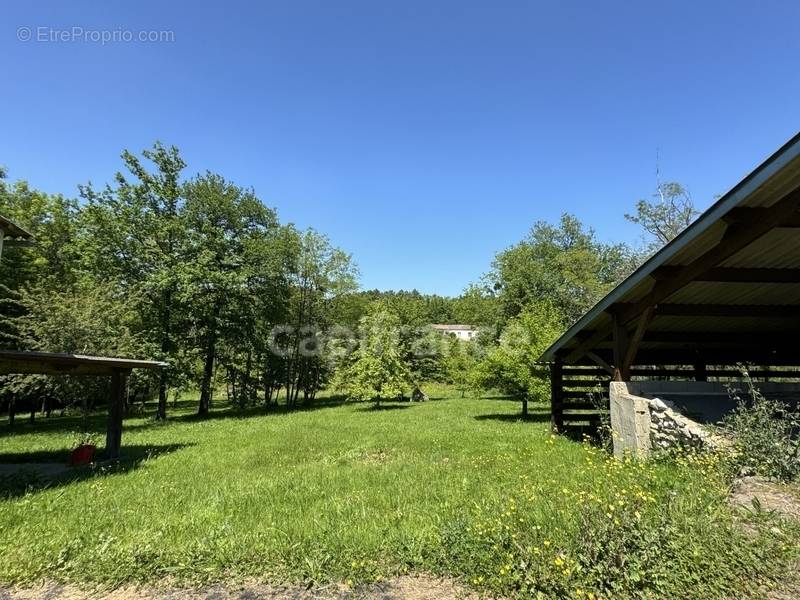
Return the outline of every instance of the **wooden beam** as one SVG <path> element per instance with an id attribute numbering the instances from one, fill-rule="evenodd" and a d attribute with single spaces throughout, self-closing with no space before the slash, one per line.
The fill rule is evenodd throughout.
<path id="1" fill-rule="evenodd" d="M 595 353 L 591 351 L 586 352 L 586 356 L 610 375 L 614 375 L 614 370 L 611 365 Z"/>
<path id="2" fill-rule="evenodd" d="M 561 362 L 557 361 L 551 364 L 550 380 L 551 384 L 551 426 L 554 431 L 560 431 L 563 427 L 563 366 Z"/>
<path id="3" fill-rule="evenodd" d="M 763 218 L 768 214 L 770 207 L 735 207 L 727 213 L 721 218 L 728 224 L 747 223 Z M 794 212 L 781 221 L 778 227 L 785 228 L 795 228 L 800 227 L 800 212 Z"/>
<path id="4" fill-rule="evenodd" d="M 641 342 L 645 334 L 646 330 L 652 319 L 655 310 L 655 306 L 650 306 L 642 313 L 634 333 L 629 340 L 627 350 L 620 368 L 620 375 L 623 381 L 628 381 L 630 377 L 630 368 L 634 361 Z"/>
<path id="5" fill-rule="evenodd" d="M 151 369 L 167 367 L 167 363 L 153 361 L 106 357 L 100 357 L 69 354 L 32 351 L 0 350 L 0 374 L 43 374 L 66 375 L 111 375 L 113 369 L 125 369 L 142 368 Z"/>
<path id="6" fill-rule="evenodd" d="M 32 374 L 55 375 L 98 376 L 108 376 L 112 374 L 113 368 L 107 366 L 86 364 L 82 365 L 77 364 L 71 365 L 65 365 L 49 363 L 44 361 L 33 360 L 26 362 L 3 360 L 0 356 L 0 375 L 13 374 Z"/>
<path id="7" fill-rule="evenodd" d="M 726 331 L 722 332 L 708 331 L 650 331 L 645 333 L 643 342 L 677 343 L 687 345 L 713 345 L 724 344 L 734 348 L 739 347 L 751 347 L 755 346 L 764 349 L 797 346 L 796 340 L 800 337 L 800 331 L 789 329 L 771 333 L 740 331 Z"/>
<path id="8" fill-rule="evenodd" d="M 732 366 L 742 362 L 760 365 L 783 366 L 800 366 L 800 347 L 786 347 L 775 349 L 764 349 L 756 346 L 738 347 L 734 348 L 728 347 L 706 347 L 685 344 L 672 348 L 641 348 L 637 354 L 635 365 L 666 365 L 670 366 L 683 365 L 690 366 L 700 359 L 709 365 L 723 365 Z M 611 361 L 611 349 L 595 349 L 598 355 L 608 361 Z"/>
<path id="9" fill-rule="evenodd" d="M 624 323 L 617 312 L 613 314 L 612 321 L 612 332 L 613 364 L 615 371 L 620 371 L 629 346 L 629 336 Z"/>
<path id="10" fill-rule="evenodd" d="M 718 317 L 784 317 L 797 318 L 800 314 L 800 306 L 788 305 L 737 305 L 715 304 L 672 304 L 667 303 L 656 306 L 655 316 L 662 316 Z"/>
<path id="11" fill-rule="evenodd" d="M 585 355 L 588 350 L 590 350 L 608 338 L 612 333 L 606 329 L 601 329 L 593 333 L 586 339 L 578 344 L 578 346 L 572 350 L 566 355 L 565 360 L 566 363 L 572 363 L 579 358 Z"/>
<path id="12" fill-rule="evenodd" d="M 800 269 L 788 268 L 748 268 L 714 267 L 695 277 L 694 281 L 715 282 L 760 283 L 800 283 Z M 651 276 L 658 281 L 668 280 L 678 276 L 682 267 L 664 266 L 654 270 Z"/>
<path id="13" fill-rule="evenodd" d="M 703 382 L 707 381 L 707 367 L 705 363 L 701 361 L 697 361 L 694 366 L 695 380 Z"/>
<path id="14" fill-rule="evenodd" d="M 658 304 L 683 287 L 723 261 L 729 258 L 777 226 L 797 211 L 800 206 L 800 189 L 796 189 L 788 194 L 764 212 L 759 220 L 746 223 L 736 223 L 729 225 L 721 241 L 687 265 L 680 267 L 674 276 L 657 282 L 653 289 L 640 300 L 620 314 L 620 319 L 624 322 L 634 319 L 650 306 Z"/>

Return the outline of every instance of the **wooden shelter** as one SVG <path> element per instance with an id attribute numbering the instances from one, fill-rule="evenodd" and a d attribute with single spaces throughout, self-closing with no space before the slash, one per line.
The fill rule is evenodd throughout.
<path id="1" fill-rule="evenodd" d="M 628 381 L 636 377 L 670 377 L 702 381 L 735 376 L 739 362 L 754 365 L 751 376 L 797 377 L 800 364 L 800 207 L 800 137 L 799 133 L 708 209 L 680 235 L 666 245 L 600 301 L 543 353 L 542 360 L 551 363 L 552 421 L 558 429 L 571 422 L 585 422 L 597 406 L 587 400 L 587 390 L 612 380 Z"/>
<path id="2" fill-rule="evenodd" d="M 111 380 L 111 394 L 108 407 L 108 422 L 106 440 L 106 453 L 109 458 L 118 458 L 120 449 L 126 382 L 132 369 L 152 369 L 165 367 L 166 363 L 154 361 L 88 356 L 68 354 L 11 350 L 0 350 L 0 375 L 17 374 L 71 375 L 82 376 L 109 376 Z M 32 244 L 33 236 L 26 230 L 0 215 L 0 257 L 1 259 L 3 246 L 27 246 Z"/>
<path id="3" fill-rule="evenodd" d="M 120 449 L 122 428 L 122 419 L 125 399 L 126 381 L 132 369 L 152 369 L 165 367 L 166 363 L 154 361 L 139 360 L 54 353 L 0 350 L 0 375 L 17 374 L 73 375 L 80 376 L 109 376 L 111 380 L 111 391 L 108 407 L 108 419 L 106 439 L 106 453 L 109 458 L 118 458 Z"/>

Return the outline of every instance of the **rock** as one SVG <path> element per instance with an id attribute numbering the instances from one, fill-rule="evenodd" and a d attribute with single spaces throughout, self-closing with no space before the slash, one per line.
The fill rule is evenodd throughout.
<path id="1" fill-rule="evenodd" d="M 662 412 L 668 409 L 667 405 L 659 398 L 655 398 L 650 401 L 651 407 L 658 411 Z"/>

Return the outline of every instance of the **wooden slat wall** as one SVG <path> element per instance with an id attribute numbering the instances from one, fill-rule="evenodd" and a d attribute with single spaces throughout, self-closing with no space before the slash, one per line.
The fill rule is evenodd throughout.
<path id="1" fill-rule="evenodd" d="M 575 426 L 591 430 L 596 429 L 600 422 L 602 414 L 608 411 L 608 387 L 611 377 L 606 371 L 598 367 L 564 365 L 553 363 L 551 377 L 551 392 L 554 428 L 559 431 Z"/>
<path id="2" fill-rule="evenodd" d="M 588 433 L 592 433 L 601 422 L 603 417 L 608 415 L 609 408 L 608 391 L 611 378 L 607 371 L 599 367 L 567 365 L 554 362 L 551 366 L 551 398 L 552 424 L 555 430 L 561 431 L 575 426 Z M 709 381 L 740 381 L 743 375 L 740 369 L 728 367 L 722 368 L 709 367 L 701 370 L 678 366 L 646 367 L 639 366 L 630 369 L 630 380 L 658 379 L 663 380 L 694 380 L 701 377 Z M 748 370 L 749 376 L 755 380 L 787 380 L 800 381 L 800 369 L 759 367 Z"/>

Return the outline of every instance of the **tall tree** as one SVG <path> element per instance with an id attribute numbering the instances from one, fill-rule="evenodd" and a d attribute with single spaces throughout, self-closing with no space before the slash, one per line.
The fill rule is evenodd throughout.
<path id="1" fill-rule="evenodd" d="M 33 284 L 47 279 L 54 285 L 71 285 L 76 279 L 77 231 L 76 218 L 78 208 L 77 203 L 60 195 L 50 195 L 31 188 L 26 181 L 10 183 L 0 178 L 0 213 L 28 230 L 34 235 L 35 243 L 29 247 L 6 247 L 0 265 L 0 281 L 7 289 L 16 290 L 29 283 Z"/>
<path id="2" fill-rule="evenodd" d="M 250 285 L 263 271 L 263 263 L 251 259 L 259 244 L 269 243 L 278 229 L 277 217 L 273 211 L 264 206 L 252 192 L 241 188 L 212 173 L 207 173 L 188 182 L 184 188 L 185 203 L 183 213 L 186 233 L 185 262 L 181 284 L 182 303 L 192 324 L 203 367 L 200 385 L 200 398 L 198 413 L 202 415 L 208 414 L 212 390 L 212 378 L 220 337 L 236 332 L 236 340 L 247 348 L 252 348 L 250 335 L 239 335 L 253 329 L 252 312 L 246 309 L 252 301 L 251 294 L 260 288 Z M 248 321 L 243 333 L 238 326 L 242 321 Z"/>
<path id="3" fill-rule="evenodd" d="M 563 331 L 561 315 L 548 303 L 540 303 L 526 307 L 519 315 L 508 321 L 500 336 L 498 344 L 490 348 L 476 365 L 473 374 L 473 382 L 479 387 L 485 389 L 496 388 L 522 400 L 522 414 L 527 414 L 529 400 L 544 400 L 548 398 L 549 388 L 549 381 L 541 366 L 536 364 L 541 354 L 558 336 Z"/>
<path id="4" fill-rule="evenodd" d="M 285 377 L 285 384 L 288 406 L 294 406 L 297 402 L 299 391 L 303 391 L 305 400 L 312 400 L 322 382 L 324 362 L 321 357 L 318 334 L 333 323 L 329 322 L 330 308 L 336 299 L 345 294 L 352 293 L 356 288 L 357 270 L 350 256 L 332 245 L 327 237 L 311 229 L 298 234 L 296 261 L 290 276 L 290 282 L 292 291 L 289 305 L 291 332 L 289 336 Z"/>
<path id="5" fill-rule="evenodd" d="M 361 320 L 361 338 L 358 346 L 346 365 L 336 373 L 335 386 L 343 390 L 349 399 L 363 401 L 374 401 L 377 407 L 383 399 L 398 399 L 413 386 L 411 370 L 403 359 L 399 336 L 400 319 L 390 312 L 377 308 Z"/>
<path id="6" fill-rule="evenodd" d="M 122 159 L 129 174 L 116 173 L 114 186 L 109 185 L 99 192 L 89 184 L 80 188 L 87 205 L 84 211 L 87 234 L 84 255 L 91 271 L 103 281 L 115 281 L 124 293 L 144 298 L 141 307 L 145 320 L 144 325 L 158 342 L 160 358 L 174 362 L 179 359 L 180 344 L 176 338 L 177 292 L 183 266 L 185 234 L 181 213 L 183 205 L 181 174 L 186 165 L 176 148 L 156 143 L 153 148 L 142 152 L 143 158 L 151 162 L 153 169 L 148 169 L 141 159 L 128 151 L 123 152 Z M 170 370 L 163 369 L 160 376 L 157 418 L 165 419 Z"/>
<path id="7" fill-rule="evenodd" d="M 637 254 L 625 244 L 607 244 L 598 240 L 593 230 L 585 227 L 576 217 L 565 213 L 557 226 L 542 221 L 535 223 L 528 236 L 517 244 L 497 254 L 491 272 L 485 276 L 486 283 L 498 296 L 501 320 L 506 320 L 517 315 L 528 306 L 549 302 L 568 324 L 575 321 L 608 291 L 636 267 Z"/>

